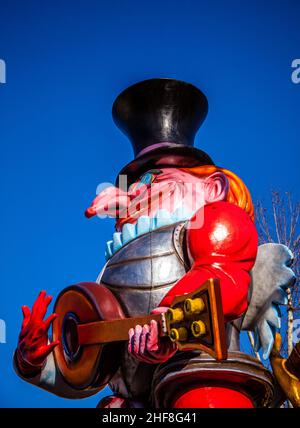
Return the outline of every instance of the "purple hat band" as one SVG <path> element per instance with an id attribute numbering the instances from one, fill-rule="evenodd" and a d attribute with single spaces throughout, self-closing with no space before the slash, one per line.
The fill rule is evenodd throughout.
<path id="1" fill-rule="evenodd" d="M 136 157 L 138 158 L 139 157 L 155 149 L 163 147 L 173 147 L 177 146 L 178 148 L 178 144 L 170 142 L 163 142 L 159 143 L 156 143 L 145 148 L 140 151 Z"/>

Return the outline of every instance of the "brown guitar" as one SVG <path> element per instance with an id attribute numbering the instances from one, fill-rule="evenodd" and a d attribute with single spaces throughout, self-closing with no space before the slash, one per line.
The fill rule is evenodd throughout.
<path id="1" fill-rule="evenodd" d="M 172 341 L 177 343 L 179 351 L 190 350 L 201 350 L 208 353 L 218 360 L 227 359 L 227 348 L 225 336 L 225 327 L 221 303 L 220 285 L 217 279 L 210 279 L 198 288 L 195 292 L 181 296 L 176 296 L 167 312 L 163 314 L 156 314 L 133 318 L 126 318 L 121 306 L 111 291 L 101 284 L 93 283 L 82 283 L 68 287 L 59 294 L 55 304 L 54 311 L 59 315 L 53 325 L 53 340 L 60 340 L 60 345 L 55 348 L 54 353 L 57 366 L 64 378 L 73 388 L 80 389 L 105 387 L 118 368 L 122 342 L 128 340 L 128 332 L 131 327 L 148 323 L 153 319 L 157 321 L 159 325 L 160 336 L 167 336 Z"/>

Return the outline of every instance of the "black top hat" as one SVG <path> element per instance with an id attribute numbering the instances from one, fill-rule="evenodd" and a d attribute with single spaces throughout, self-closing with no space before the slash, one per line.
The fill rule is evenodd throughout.
<path id="1" fill-rule="evenodd" d="M 193 147 L 195 134 L 206 117 L 208 109 L 208 103 L 204 94 L 196 87 L 188 83 L 172 79 L 163 79 L 157 78 L 139 82 L 123 91 L 116 99 L 113 105 L 112 112 L 114 122 L 129 138 L 134 149 L 135 159 L 125 166 L 118 175 L 126 174 L 128 178 L 128 184 L 130 184 L 146 171 L 150 169 L 162 167 L 189 167 L 214 164 L 211 158 L 203 151 Z"/>

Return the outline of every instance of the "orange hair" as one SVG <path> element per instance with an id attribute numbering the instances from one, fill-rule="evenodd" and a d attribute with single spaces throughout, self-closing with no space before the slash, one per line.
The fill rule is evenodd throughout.
<path id="1" fill-rule="evenodd" d="M 199 177 L 205 177 L 210 175 L 216 172 L 221 172 L 225 174 L 228 180 L 229 184 L 229 189 L 226 201 L 230 203 L 234 204 L 245 210 L 252 220 L 254 222 L 254 209 L 250 193 L 243 181 L 235 174 L 229 170 L 212 165 L 205 165 L 203 166 L 194 167 L 188 168 L 182 168 L 183 171 L 187 172 Z"/>

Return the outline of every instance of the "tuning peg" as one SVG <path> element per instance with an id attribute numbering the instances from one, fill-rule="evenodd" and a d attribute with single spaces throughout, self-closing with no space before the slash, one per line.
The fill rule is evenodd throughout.
<path id="1" fill-rule="evenodd" d="M 186 341 L 188 336 L 188 332 L 186 328 L 184 327 L 179 327 L 178 329 L 174 328 L 171 329 L 169 337 L 172 342 L 185 341 Z"/>
<path id="2" fill-rule="evenodd" d="M 176 309 L 169 308 L 167 312 L 167 315 L 170 322 L 179 322 L 183 321 L 184 317 L 184 313 L 182 309 L 180 308 L 174 308 Z"/>
<path id="3" fill-rule="evenodd" d="M 194 337 L 198 337 L 203 336 L 206 332 L 206 327 L 203 321 L 199 320 L 200 321 L 194 321 L 191 325 L 191 331 Z"/>
<path id="4" fill-rule="evenodd" d="M 198 298 L 192 299 L 189 298 L 184 301 L 184 311 L 186 315 L 198 314 L 202 312 L 205 308 L 205 306 L 204 302 L 202 298 Z"/>

